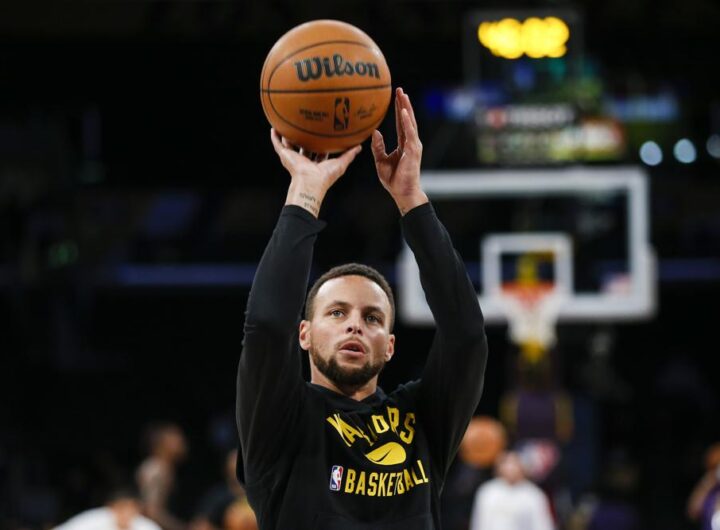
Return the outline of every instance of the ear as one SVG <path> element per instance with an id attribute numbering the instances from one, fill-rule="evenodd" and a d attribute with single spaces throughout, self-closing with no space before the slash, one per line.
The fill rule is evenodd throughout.
<path id="1" fill-rule="evenodd" d="M 299 327 L 299 342 L 300 346 L 303 350 L 308 351 L 311 343 L 311 325 L 310 321 L 306 320 L 301 320 Z"/>
<path id="2" fill-rule="evenodd" d="M 390 361 L 394 354 L 395 350 L 395 336 L 394 334 L 390 334 L 387 349 L 385 355 L 385 360 L 386 362 Z"/>

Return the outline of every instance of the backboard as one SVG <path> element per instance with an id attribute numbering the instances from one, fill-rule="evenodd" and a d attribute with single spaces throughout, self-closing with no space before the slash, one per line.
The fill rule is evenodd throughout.
<path id="1" fill-rule="evenodd" d="M 583 322 L 640 320 L 653 316 L 656 304 L 656 271 L 654 254 L 649 239 L 647 177 L 639 167 L 574 167 L 561 169 L 425 172 L 422 176 L 422 185 L 464 259 L 471 278 L 477 287 L 479 300 L 488 323 L 503 323 L 506 318 L 498 295 L 505 284 L 515 282 L 522 267 L 531 257 L 535 280 L 552 284 L 563 293 L 563 301 L 558 314 L 559 321 Z M 409 324 L 431 324 L 433 320 L 420 284 L 417 266 L 409 249 L 405 245 L 398 258 L 399 315 Z"/>

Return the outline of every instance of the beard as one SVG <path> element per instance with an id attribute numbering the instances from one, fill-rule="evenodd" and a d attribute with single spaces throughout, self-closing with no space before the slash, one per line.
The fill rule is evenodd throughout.
<path id="1" fill-rule="evenodd" d="M 362 366 L 355 368 L 343 368 L 339 365 L 335 356 L 330 357 L 328 361 L 319 355 L 312 347 L 309 352 L 311 358 L 317 369 L 340 389 L 344 391 L 359 388 L 365 385 L 382 371 L 385 365 L 384 359 L 379 359 L 377 363 L 373 363 L 369 360 Z"/>

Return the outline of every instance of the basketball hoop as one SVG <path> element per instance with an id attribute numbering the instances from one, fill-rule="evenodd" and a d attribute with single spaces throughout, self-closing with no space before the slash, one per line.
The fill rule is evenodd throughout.
<path id="1" fill-rule="evenodd" d="M 510 338 L 515 344 L 519 345 L 530 360 L 538 360 L 556 341 L 555 327 L 564 297 L 555 284 L 548 282 L 511 282 L 503 284 L 498 294 L 500 305 L 508 320 Z"/>

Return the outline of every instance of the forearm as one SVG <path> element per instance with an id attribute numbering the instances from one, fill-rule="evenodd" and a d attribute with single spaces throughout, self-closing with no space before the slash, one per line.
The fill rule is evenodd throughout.
<path id="1" fill-rule="evenodd" d="M 270 240 L 260 261 L 249 296 L 247 307 L 246 327 L 256 325 L 266 326 L 288 333 L 294 333 L 298 323 L 307 287 L 312 258 L 313 246 L 319 231 L 324 227 L 324 223 L 313 218 L 307 209 L 294 204 L 289 204 L 283 210 Z"/>
<path id="2" fill-rule="evenodd" d="M 477 335 L 483 331 L 483 317 L 478 302 L 475 290 L 467 275 L 464 263 L 455 250 L 449 235 L 443 225 L 437 218 L 430 203 L 415 208 L 406 214 L 401 221 L 404 236 L 416 259 L 424 292 L 439 331 L 444 334 Z"/>

